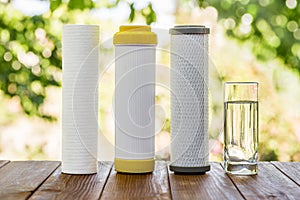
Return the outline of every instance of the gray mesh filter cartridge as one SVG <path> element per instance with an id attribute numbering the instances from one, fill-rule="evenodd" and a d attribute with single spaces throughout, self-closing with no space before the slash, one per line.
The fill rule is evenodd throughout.
<path id="1" fill-rule="evenodd" d="M 208 49 L 208 37 L 210 30 L 204 26 L 176 26 L 170 30 L 171 38 L 171 141 L 171 157 L 170 170 L 179 173 L 204 173 L 210 170 L 210 166 L 208 161 L 209 157 L 208 136 L 208 82 L 208 66 L 209 62 Z"/>

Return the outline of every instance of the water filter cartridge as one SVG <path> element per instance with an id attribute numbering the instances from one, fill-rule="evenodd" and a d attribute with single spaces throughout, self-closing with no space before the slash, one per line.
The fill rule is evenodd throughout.
<path id="1" fill-rule="evenodd" d="M 72 174 L 88 174 L 97 173 L 97 154 L 98 132 L 98 86 L 99 30 L 99 26 L 95 25 L 65 25 L 63 28 L 62 53 L 62 72 L 63 76 L 62 87 L 62 172 Z"/>
<path id="2" fill-rule="evenodd" d="M 208 42 L 209 28 L 202 26 L 189 25 L 187 26 L 176 26 L 170 30 L 171 38 L 171 155 L 170 170 L 175 172 L 184 173 L 204 173 L 210 170 L 210 166 L 208 161 L 209 157 L 208 136 L 208 70 L 209 59 L 208 52 Z"/>
<path id="3" fill-rule="evenodd" d="M 115 169 L 117 172 L 132 173 L 145 173 L 154 171 L 154 152 L 155 130 L 154 110 L 155 98 L 155 56 L 157 40 L 155 33 L 151 32 L 150 26 L 121 26 L 120 31 L 115 34 L 113 40 L 115 47 L 115 136 Z"/>

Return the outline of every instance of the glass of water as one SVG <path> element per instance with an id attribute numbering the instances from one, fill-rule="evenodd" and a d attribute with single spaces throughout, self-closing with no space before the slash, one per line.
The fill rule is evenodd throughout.
<path id="1" fill-rule="evenodd" d="M 257 162 L 258 158 L 258 82 L 226 82 L 224 86 L 224 151 L 224 168 L 227 173 L 241 175 L 252 175 L 257 174 L 258 168 Z"/>

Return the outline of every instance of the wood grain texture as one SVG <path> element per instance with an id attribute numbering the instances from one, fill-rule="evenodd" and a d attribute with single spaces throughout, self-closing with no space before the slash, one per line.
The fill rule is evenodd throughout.
<path id="1" fill-rule="evenodd" d="M 58 200 L 65 199 L 86 199 L 90 200 L 99 199 L 101 193 L 109 175 L 112 167 L 112 162 L 99 162 L 98 167 L 98 173 L 90 175 L 75 175 L 65 174 L 61 173 L 61 167 L 58 168 L 45 182 L 31 197 L 30 199 L 60 199 Z"/>
<path id="2" fill-rule="evenodd" d="M 155 171 L 151 174 L 125 174 L 117 173 L 113 170 L 104 189 L 101 199 L 131 199 L 129 200 L 138 199 L 171 199 L 169 186 L 168 179 L 168 173 L 166 163 L 162 161 L 156 161 Z"/>
<path id="3" fill-rule="evenodd" d="M 291 179 L 300 186 L 300 162 L 276 162 L 272 161 L 271 163 L 278 169 Z"/>
<path id="4" fill-rule="evenodd" d="M 11 161 L 5 160 L 0 160 L 0 168 L 4 166 Z"/>
<path id="5" fill-rule="evenodd" d="M 259 163 L 259 171 L 257 176 L 238 176 L 225 174 L 219 163 L 211 163 L 211 171 L 204 175 L 176 175 L 168 171 L 167 162 L 156 162 L 156 170 L 151 174 L 119 174 L 114 171 L 112 162 L 99 162 L 99 173 L 92 175 L 69 175 L 61 173 L 60 162 L 38 161 L 28 161 L 16 162 L 0 161 L 0 165 L 6 164 L 0 168 L 0 200 L 21 199 L 61 199 L 65 200 L 70 199 L 125 199 L 198 199 L 299 199 L 300 195 L 299 176 L 300 163 L 283 163 L 279 162 L 265 163 Z"/>
<path id="6" fill-rule="evenodd" d="M 244 176 L 228 175 L 242 194 L 246 199 L 299 199 L 300 195 L 300 187 L 281 172 L 274 166 L 270 163 L 259 163 L 258 168 L 258 175 L 250 176 Z"/>
<path id="7" fill-rule="evenodd" d="M 222 168 L 219 163 L 211 163 L 211 170 L 203 175 L 178 175 L 171 172 L 169 176 L 170 180 L 170 184 L 172 193 L 173 200 L 192 199 L 235 199 L 243 199 L 243 198 L 234 185 L 224 172 Z"/>
<path id="8" fill-rule="evenodd" d="M 11 162 L 6 165 L 0 169 L 0 199 L 6 199 L 4 200 L 15 199 L 27 199 L 43 182 L 59 165 L 59 162 L 43 161 L 17 161 L 15 162 Z"/>

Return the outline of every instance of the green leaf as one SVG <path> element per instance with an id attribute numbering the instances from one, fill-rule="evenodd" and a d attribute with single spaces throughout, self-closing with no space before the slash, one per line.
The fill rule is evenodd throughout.
<path id="1" fill-rule="evenodd" d="M 62 0 L 50 0 L 50 9 L 52 12 L 59 7 L 62 2 Z"/>
<path id="2" fill-rule="evenodd" d="M 77 9 L 84 10 L 85 8 L 89 8 L 89 9 L 94 7 L 94 5 L 92 1 L 93 0 L 70 0 L 68 4 L 69 9 Z"/>
<path id="3" fill-rule="evenodd" d="M 135 12 L 134 3 L 131 3 L 130 6 L 130 10 L 129 21 L 132 22 L 133 22 L 133 21 L 135 17 Z"/>
<path id="4" fill-rule="evenodd" d="M 156 14 L 152 7 L 152 5 L 150 2 L 147 7 L 142 10 L 142 14 L 145 18 L 146 20 L 146 24 L 149 25 L 153 22 L 157 21 L 156 20 Z"/>
<path id="5" fill-rule="evenodd" d="M 118 6 L 118 5 L 120 1 L 121 0 L 116 0 L 115 2 L 111 3 L 108 2 L 105 6 L 107 8 L 113 8 L 117 6 Z"/>

